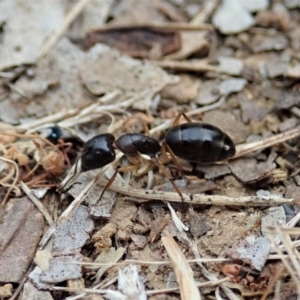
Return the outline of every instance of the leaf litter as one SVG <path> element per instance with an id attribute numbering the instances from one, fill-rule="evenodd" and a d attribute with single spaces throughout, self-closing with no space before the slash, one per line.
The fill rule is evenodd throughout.
<path id="1" fill-rule="evenodd" d="M 259 0 L 247 3 L 227 0 L 199 3 L 124 0 L 117 3 L 112 1 L 81 0 L 75 5 L 69 1 L 21 5 L 18 0 L 1 2 L 0 24 L 1 28 L 0 89 L 1 192 L 0 223 L 2 255 L 0 297 L 15 299 L 22 290 L 22 299 L 73 299 L 95 297 L 99 299 L 182 299 L 211 298 L 224 299 L 263 298 L 290 299 L 299 292 L 299 276 L 293 270 L 300 271 L 298 233 L 299 211 L 298 195 L 299 181 L 299 55 L 298 28 L 300 17 L 296 6 L 287 1 L 272 2 Z M 142 123 L 147 123 L 153 136 L 161 142 L 176 115 L 183 111 L 195 121 L 210 123 L 222 129 L 238 144 L 235 159 L 222 164 L 193 166 L 179 159 L 181 170 L 174 161 L 166 165 L 166 173 L 160 173 L 162 169 L 150 164 L 146 172 L 122 173 L 98 201 L 104 186 L 117 167 L 131 165 L 119 152 L 110 169 L 82 173 L 64 194 L 57 191 L 71 167 L 75 168 L 83 143 L 74 146 L 74 140 L 59 139 L 53 144 L 40 134 L 41 127 L 50 129 L 57 124 L 70 132 L 75 139 L 85 141 L 97 134 L 111 132 L 117 137 L 126 132 L 144 130 Z M 171 175 L 183 194 L 184 204 L 165 177 Z M 86 40 L 93 40 L 88 50 Z M 44 225 L 43 216 L 49 225 Z"/>

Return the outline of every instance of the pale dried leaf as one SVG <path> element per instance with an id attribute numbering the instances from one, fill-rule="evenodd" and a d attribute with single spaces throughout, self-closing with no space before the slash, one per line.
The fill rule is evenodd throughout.
<path id="1" fill-rule="evenodd" d="M 83 24 L 82 28 L 84 33 L 92 29 L 103 26 L 107 19 L 112 5 L 114 1 L 112 0 L 90 0 L 85 8 L 83 12 Z"/>
<path id="2" fill-rule="evenodd" d="M 135 24 L 147 22 L 163 22 L 165 19 L 162 13 L 157 9 L 152 1 L 144 0 L 129 0 L 125 1 L 120 1 L 116 6 L 112 14 L 114 18 L 111 24 Z"/>
<path id="3" fill-rule="evenodd" d="M 173 54 L 166 56 L 167 59 L 181 60 L 186 58 L 193 54 L 193 53 L 200 52 L 204 49 L 208 47 L 209 47 L 207 33 L 202 31 L 196 32 L 198 31 L 182 31 L 181 33 L 180 31 L 181 42 L 181 46 L 180 50 Z"/>
<path id="4" fill-rule="evenodd" d="M 47 283 L 57 283 L 68 280 L 80 278 L 82 275 L 81 265 L 79 263 L 83 263 L 83 256 L 78 253 L 78 254 L 63 256 L 54 257 L 51 261 L 48 269 L 42 272 L 40 276 L 40 281 Z"/>
<path id="5" fill-rule="evenodd" d="M 10 95 L 11 100 L 6 100 L 0 103 L 0 116 L 3 120 L 8 122 L 17 121 L 29 116 L 40 117 L 54 113 L 65 111 L 69 108 L 80 108 L 91 103 L 91 99 L 88 93 L 82 86 L 80 81 L 78 67 L 82 61 L 85 53 L 66 39 L 61 39 L 54 48 L 49 51 L 45 57 L 39 59 L 35 71 L 35 75 L 32 79 L 24 75 L 19 78 L 15 84 L 16 88 L 32 101 L 23 102 L 21 110 L 18 105 L 14 105 L 14 102 L 22 99 L 21 96 L 13 92 Z M 24 122 L 28 122 L 27 118 Z M 47 85 L 51 82 L 50 86 Z"/>
<path id="6" fill-rule="evenodd" d="M 269 241 L 267 237 L 261 235 L 261 237 L 235 242 L 229 252 L 230 256 L 234 259 L 241 259 L 245 262 L 251 264 L 251 266 L 257 270 L 261 271 L 263 268 L 268 258 L 269 254 L 271 250 L 271 246 Z"/>
<path id="7" fill-rule="evenodd" d="M 41 275 L 43 271 L 42 269 L 37 266 L 38 267 L 35 267 L 33 271 L 29 274 L 29 278 L 31 279 L 34 284 L 38 289 L 51 290 L 53 285 L 45 282 L 41 281 Z"/>
<path id="8" fill-rule="evenodd" d="M 61 252 L 65 253 L 82 247 L 86 242 L 90 238 L 88 233 L 92 231 L 94 227 L 93 221 L 90 217 L 88 209 L 84 206 L 80 205 L 66 221 L 59 221 L 56 226 L 56 229 L 54 234 L 53 249 L 56 252 Z"/>

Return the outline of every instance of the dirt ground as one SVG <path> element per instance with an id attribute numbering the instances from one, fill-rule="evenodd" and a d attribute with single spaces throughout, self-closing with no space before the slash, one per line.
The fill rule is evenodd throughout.
<path id="1" fill-rule="evenodd" d="M 0 11 L 0 299 L 93 300 L 110 299 L 114 300 L 229 299 L 299 299 L 300 287 L 299 221 L 300 217 L 300 165 L 299 161 L 300 135 L 300 2 L 295 0 L 259 0 L 246 2 L 241 0 L 108 0 L 48 1 L 0 0 Z M 141 132 L 144 155 L 137 151 L 137 144 L 131 138 L 128 153 L 122 147 L 120 136 Z M 171 142 L 178 140 L 182 150 L 165 140 L 179 125 L 180 137 L 171 137 Z M 158 148 L 153 155 L 144 140 L 151 136 Z M 196 145 L 189 140 L 194 135 L 200 142 Z M 197 155 L 197 162 L 190 160 L 191 155 Z M 111 185 L 105 190 L 108 180 Z"/>

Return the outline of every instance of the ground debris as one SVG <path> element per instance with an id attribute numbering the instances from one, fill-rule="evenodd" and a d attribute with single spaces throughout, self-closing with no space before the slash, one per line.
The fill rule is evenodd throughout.
<path id="1" fill-rule="evenodd" d="M 62 21 L 64 16 L 64 3 L 57 1 L 50 2 L 46 1 L 40 1 L 37 3 L 34 1 L 28 1 L 26 5 L 22 5 L 22 1 L 12 1 L 6 0 L 0 2 L 0 22 L 1 24 L 5 23 L 2 45 L 0 51 L 0 70 L 2 70 L 24 64 L 30 64 L 34 63 L 46 38 L 47 38 L 50 32 L 57 29 L 59 25 Z M 47 17 L 47 22 L 45 22 L 45 17 Z"/>
<path id="2" fill-rule="evenodd" d="M 98 44 L 89 50 L 80 68 L 81 79 L 88 90 L 95 95 L 99 95 L 111 92 L 117 89 L 122 92 L 122 97 L 121 101 L 134 93 L 136 94 L 148 89 L 154 90 L 153 91 L 148 99 L 143 99 L 142 103 L 138 104 L 138 102 L 134 103 L 133 107 L 145 110 L 150 107 L 152 96 L 168 84 L 175 83 L 178 81 L 176 77 L 169 75 L 160 68 L 153 65 L 148 62 L 143 63 L 138 60 L 133 59 L 127 56 L 121 54 L 116 50 L 104 45 Z M 106 70 L 106 72 L 102 72 L 102 70 Z"/>
<path id="3" fill-rule="evenodd" d="M 129 298 L 140 300 L 146 300 L 147 298 L 144 285 L 138 273 L 137 267 L 133 265 L 130 265 L 123 270 L 119 268 L 118 277 L 118 291 L 108 290 L 105 296 L 109 299 L 113 300 L 122 299 L 131 299 Z"/>
<path id="4" fill-rule="evenodd" d="M 286 218 L 284 210 L 282 206 L 278 206 L 280 207 L 275 207 L 267 209 L 265 213 L 266 213 L 261 219 L 261 232 L 265 235 L 266 235 L 268 226 L 285 225 L 286 221 Z"/>
<path id="5" fill-rule="evenodd" d="M 0 249 L 0 296 L 18 299 L 135 299 L 164 300 L 195 299 L 200 293 L 202 299 L 293 299 L 300 293 L 299 282 L 300 266 L 297 254 L 299 247 L 300 183 L 299 140 L 300 17 L 298 0 L 269 1 L 265 0 L 215 0 L 207 1 L 185 0 L 84 0 L 34 4 L 31 0 L 26 5 L 21 0 L 2 0 L 0 7 L 0 81 L 0 200 Z M 103 187 L 116 170 L 130 163 L 116 148 L 114 161 L 102 169 L 83 172 L 61 191 L 61 181 L 72 176 L 68 169 L 81 171 L 84 142 L 98 134 L 111 133 L 117 139 L 124 133 L 148 133 L 162 145 L 175 117 L 183 111 L 194 122 L 214 124 L 234 140 L 237 155 L 229 160 L 213 164 L 198 164 L 171 157 L 170 153 L 156 157 L 164 165 L 166 172 L 143 159 L 132 173 L 120 172 L 99 200 Z M 56 138 L 44 133 L 57 126 L 73 137 L 80 137 L 81 142 Z M 172 179 L 182 193 L 181 198 L 168 179 Z M 38 213 L 24 193 L 30 198 L 43 214 Z M 50 226 L 43 231 L 43 215 Z M 188 140 L 183 150 L 191 151 Z M 199 143 L 199 152 L 206 145 Z M 184 143 L 182 134 L 177 139 Z"/>
<path id="6" fill-rule="evenodd" d="M 41 291 L 36 288 L 32 283 L 28 281 L 28 282 L 25 283 L 23 293 L 21 299 L 24 300 L 30 299 L 37 300 L 53 300 L 53 299 L 49 291 Z"/>
<path id="7" fill-rule="evenodd" d="M 94 243 L 94 248 L 95 246 L 97 252 L 100 253 L 104 250 L 105 250 L 111 247 L 112 246 L 112 242 L 111 237 L 116 234 L 117 230 L 116 226 L 114 224 L 110 223 L 108 223 L 98 231 L 92 235 L 92 240 Z"/>
<path id="8" fill-rule="evenodd" d="M 7 298 L 12 296 L 12 291 L 13 287 L 12 284 L 6 284 L 2 286 L 0 286 L 0 297 L 3 298 Z"/>

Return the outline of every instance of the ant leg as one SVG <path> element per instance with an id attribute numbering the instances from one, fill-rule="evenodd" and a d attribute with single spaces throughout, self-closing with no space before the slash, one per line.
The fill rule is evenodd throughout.
<path id="1" fill-rule="evenodd" d="M 103 189 L 97 202 L 96 201 L 96 206 L 100 200 L 101 200 L 106 190 L 111 186 L 115 179 L 118 173 L 118 170 L 115 171 L 115 172 L 109 180 Z"/>
<path id="2" fill-rule="evenodd" d="M 186 180 L 186 183 L 188 183 L 188 180 L 184 174 L 182 167 L 178 161 L 176 157 L 173 152 L 167 144 L 165 144 L 165 146 L 167 150 L 170 154 L 172 158 L 172 159 L 177 167 L 180 174 L 182 178 Z"/>
<path id="3" fill-rule="evenodd" d="M 169 176 L 169 175 L 165 168 L 162 164 L 157 157 L 155 157 L 156 163 L 157 161 L 158 166 L 161 171 L 170 182 L 175 190 L 178 194 L 180 197 L 183 203 L 184 201 L 183 196 L 179 188 Z"/>
<path id="4" fill-rule="evenodd" d="M 188 123 L 190 123 L 193 121 L 184 113 L 182 112 L 178 114 L 174 120 L 172 124 L 172 126 L 175 126 L 179 124 L 179 120 L 181 117 L 182 115 Z"/>
<path id="5" fill-rule="evenodd" d="M 161 148 L 161 152 L 162 162 L 160 163 L 164 164 L 169 162 L 170 160 L 167 154 L 166 146 L 167 148 L 167 146 L 165 142 L 163 142 Z"/>
<path id="6" fill-rule="evenodd" d="M 172 158 L 172 159 L 176 165 L 182 177 L 184 178 L 183 173 L 182 175 L 183 171 L 183 170 L 181 166 L 173 152 L 170 147 L 166 144 L 165 145 L 167 150 L 170 154 Z"/>
<path id="7" fill-rule="evenodd" d="M 81 158 L 83 154 L 82 155 L 78 157 L 75 163 L 64 180 L 61 183 L 58 189 L 59 192 L 64 192 L 67 185 L 69 184 L 71 185 L 78 177 L 81 171 Z"/>
<path id="8" fill-rule="evenodd" d="M 143 121 L 143 128 L 145 132 L 145 135 L 150 136 L 150 133 L 149 128 L 146 121 Z"/>
<path id="9" fill-rule="evenodd" d="M 186 114 L 182 112 L 181 114 L 185 119 L 188 123 L 191 123 L 192 121 Z"/>
<path id="10" fill-rule="evenodd" d="M 100 195 L 99 199 L 96 204 L 97 205 L 98 203 L 102 198 L 106 190 L 111 186 L 114 181 L 116 177 L 119 172 L 125 172 L 123 173 L 131 172 L 138 168 L 138 166 L 136 165 L 130 165 L 125 167 L 117 169 L 115 172 L 109 180 L 103 189 Z"/>

